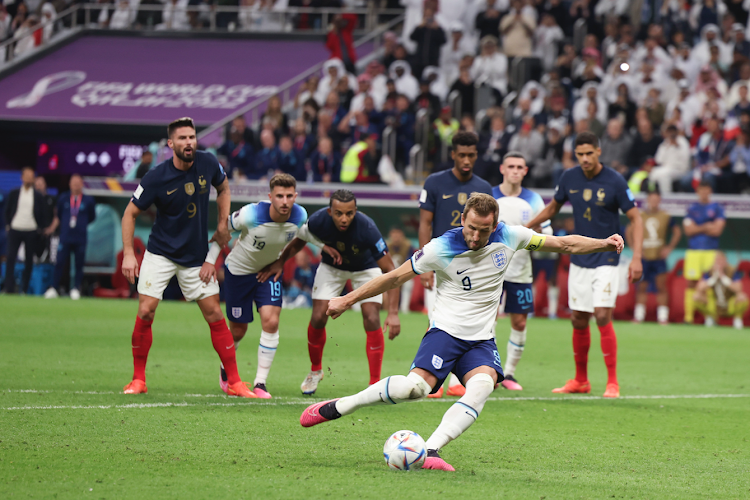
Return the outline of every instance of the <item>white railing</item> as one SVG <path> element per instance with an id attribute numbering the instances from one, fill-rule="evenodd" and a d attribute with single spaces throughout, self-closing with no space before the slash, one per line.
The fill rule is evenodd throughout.
<path id="1" fill-rule="evenodd" d="M 9 39 L 0 44 L 0 67 L 18 57 L 33 53 L 50 42 L 59 38 L 59 33 L 74 30 L 106 29 L 116 31 L 202 32 L 268 33 L 286 33 L 320 35 L 327 33 L 334 16 L 342 14 L 353 14 L 357 16 L 355 35 L 362 36 L 375 30 L 383 24 L 396 25 L 388 21 L 403 15 L 403 11 L 395 9 L 378 9 L 372 4 L 363 9 L 321 8 L 288 8 L 276 10 L 254 10 L 241 6 L 220 6 L 206 5 L 169 7 L 173 4 L 161 5 L 140 5 L 117 10 L 117 4 L 86 3 L 75 5 L 58 14 L 52 23 L 53 35 L 39 46 L 35 46 L 26 51 L 20 52 L 15 48 L 26 46 L 24 42 L 38 30 L 49 24 L 42 22 L 24 37 Z M 309 26 L 303 29 L 297 23 L 302 16 L 308 16 Z M 140 22 L 152 18 L 161 16 L 161 22 Z M 154 16 L 140 16 L 150 13 Z"/>

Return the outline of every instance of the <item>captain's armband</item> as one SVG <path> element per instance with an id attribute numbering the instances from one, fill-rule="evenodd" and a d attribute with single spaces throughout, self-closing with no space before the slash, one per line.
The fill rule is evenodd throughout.
<path id="1" fill-rule="evenodd" d="M 524 249 L 531 251 L 537 250 L 543 247 L 545 243 L 546 239 L 546 235 L 543 235 L 535 233 L 532 236 L 529 242 Z"/>

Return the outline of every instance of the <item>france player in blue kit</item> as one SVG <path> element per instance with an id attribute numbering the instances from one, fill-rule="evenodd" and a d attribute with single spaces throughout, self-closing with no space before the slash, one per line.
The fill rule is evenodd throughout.
<path id="1" fill-rule="evenodd" d="M 325 253 L 316 272 L 312 295 L 313 309 L 308 331 L 308 346 L 312 369 L 301 385 L 302 393 L 313 394 L 323 377 L 322 357 L 326 339 L 327 308 L 329 300 L 339 296 L 350 279 L 354 290 L 375 277 L 394 269 L 394 265 L 380 232 L 372 219 L 357 210 L 356 199 L 353 193 L 347 190 L 337 190 L 331 195 L 329 208 L 321 209 L 311 215 L 306 225 L 301 228 L 296 237 L 284 250 L 278 260 L 257 275 L 260 282 L 273 275 L 280 276 L 284 263 L 302 249 L 309 242 L 321 247 L 326 245 L 338 251 L 340 258 L 336 259 Z M 370 373 L 370 384 L 377 382 L 380 378 L 384 345 L 383 331 L 380 321 L 380 309 L 384 298 L 379 294 L 362 303 L 363 322 L 367 337 L 366 348 Z M 391 340 L 400 333 L 399 311 L 399 294 L 396 290 L 388 293 L 388 313 L 384 326 Z"/>
<path id="2" fill-rule="evenodd" d="M 453 135 L 451 157 L 454 162 L 454 168 L 432 174 L 426 179 L 419 200 L 420 214 L 419 233 L 419 247 L 423 248 L 431 239 L 439 237 L 448 231 L 461 226 L 461 216 L 466 202 L 473 192 L 488 194 L 492 194 L 492 187 L 488 182 L 472 173 L 478 156 L 477 149 L 478 138 L 475 133 L 460 131 Z M 434 272 L 427 272 L 420 275 L 420 280 L 424 288 L 424 302 L 429 321 L 432 315 L 435 298 L 434 281 Z M 451 396 L 462 396 L 465 390 L 456 376 L 450 376 L 447 394 Z M 430 397 L 442 397 L 442 390 Z"/>
<path id="3" fill-rule="evenodd" d="M 126 394 L 146 393 L 145 370 L 149 350 L 152 343 L 152 325 L 157 307 L 170 280 L 175 274 L 186 301 L 195 300 L 210 328 L 213 345 L 226 369 L 229 385 L 229 394 L 242 397 L 256 397 L 241 380 L 237 370 L 234 343 L 222 313 L 219 301 L 219 289 L 214 265 L 205 261 L 208 253 L 208 205 L 211 185 L 217 189 L 218 227 L 211 240 L 223 247 L 229 242 L 228 220 L 230 205 L 230 195 L 227 178 L 216 157 L 209 153 L 197 151 L 197 141 L 193 119 L 181 118 L 168 125 L 168 146 L 174 151 L 174 156 L 151 170 L 143 177 L 124 213 L 122 221 L 123 256 L 122 271 L 132 285 L 138 277 L 139 306 L 132 341 L 134 364 L 133 380 L 123 389 Z M 152 205 L 156 206 L 156 219 L 148 240 L 147 249 L 140 268 L 134 254 L 133 242 L 135 219 Z"/>
<path id="4" fill-rule="evenodd" d="M 345 296 L 331 299 L 327 314 L 335 319 L 357 302 L 398 287 L 418 274 L 431 270 L 437 273 L 437 299 L 431 328 L 424 336 L 408 375 L 391 376 L 354 395 L 310 405 L 299 418 L 302 427 L 309 427 L 340 418 L 366 406 L 375 405 L 394 405 L 402 402 L 418 400 L 437 390 L 450 372 L 460 376 L 466 388 L 464 395 L 446 411 L 440 424 L 426 442 L 427 454 L 423 468 L 450 471 L 456 470 L 439 456 L 439 451 L 469 428 L 479 416 L 487 400 L 503 376 L 501 361 L 494 338 L 494 325 L 505 273 L 516 252 L 523 249 L 577 254 L 608 251 L 621 252 L 623 239 L 616 234 L 604 239 L 594 239 L 575 235 L 559 237 L 541 235 L 521 226 L 508 226 L 498 221 L 499 206 L 492 196 L 479 193 L 470 196 L 462 215 L 463 227 L 452 230 L 433 240 L 397 269 L 375 279 Z"/>
<path id="5" fill-rule="evenodd" d="M 526 227 L 534 227 L 555 216 L 566 201 L 572 203 L 576 233 L 595 238 L 620 232 L 619 211 L 623 211 L 630 220 L 633 238 L 633 257 L 629 267 L 629 278 L 636 283 L 642 276 L 642 258 L 643 226 L 640 214 L 625 180 L 620 174 L 598 162 L 601 151 L 598 138 L 593 133 L 585 132 L 578 135 L 575 142 L 575 153 L 580 165 L 564 172 L 556 188 L 554 198 Z M 569 306 L 572 312 L 574 358 L 576 363 L 576 378 L 568 381 L 564 387 L 552 390 L 558 393 L 589 393 L 591 389 L 587 374 L 588 352 L 590 345 L 589 319 L 594 315 L 601 334 L 601 345 L 608 374 L 608 380 L 604 397 L 619 397 L 619 386 L 616 374 L 617 342 L 612 322 L 612 311 L 615 305 L 619 280 L 617 270 L 619 256 L 612 251 L 598 254 L 572 257 L 568 282 Z"/>

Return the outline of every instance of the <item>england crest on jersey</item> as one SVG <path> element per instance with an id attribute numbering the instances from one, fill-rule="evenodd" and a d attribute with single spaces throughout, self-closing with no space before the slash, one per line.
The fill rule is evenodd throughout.
<path id="1" fill-rule="evenodd" d="M 493 262 L 496 268 L 500 269 L 504 269 L 507 263 L 507 256 L 504 249 L 499 251 L 492 254 Z"/>
<path id="2" fill-rule="evenodd" d="M 286 232 L 286 242 L 290 242 L 291 241 L 295 238 L 296 234 L 296 231 Z"/>
<path id="3" fill-rule="evenodd" d="M 232 314 L 234 318 L 240 318 L 242 315 L 242 307 L 232 307 Z"/>

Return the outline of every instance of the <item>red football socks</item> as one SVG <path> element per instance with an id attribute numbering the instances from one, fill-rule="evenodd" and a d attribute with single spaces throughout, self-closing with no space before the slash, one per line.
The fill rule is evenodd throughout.
<path id="1" fill-rule="evenodd" d="M 135 327 L 132 336 L 132 350 L 134 362 L 134 369 L 133 380 L 138 379 L 146 382 L 145 371 L 149 351 L 152 344 L 152 325 L 153 321 L 146 321 L 136 317 Z"/>
<path id="2" fill-rule="evenodd" d="M 599 327 L 601 335 L 601 347 L 608 374 L 608 384 L 612 383 L 617 384 L 616 366 L 617 364 L 617 340 L 612 321 L 606 325 Z"/>
<path id="3" fill-rule="evenodd" d="M 230 385 L 241 381 L 237 368 L 235 347 L 232 335 L 226 323 L 225 318 L 209 324 L 211 335 L 212 344 L 219 356 L 227 375 L 227 380 Z"/>
<path id="4" fill-rule="evenodd" d="M 367 356 L 369 365 L 370 376 L 370 380 L 369 384 L 372 385 L 380 380 L 383 355 L 384 351 L 384 338 L 382 328 L 379 328 L 374 331 L 366 331 L 367 338 L 366 343 Z"/>
<path id="5" fill-rule="evenodd" d="M 322 357 L 324 348 L 326 341 L 326 328 L 317 329 L 308 324 L 308 348 L 312 371 L 317 371 L 322 370 Z"/>
<path id="6" fill-rule="evenodd" d="M 573 329 L 573 340 L 574 358 L 576 366 L 576 373 L 575 380 L 582 383 L 588 381 L 587 372 L 588 354 L 591 342 L 590 337 L 590 329 L 588 324 L 585 329 Z"/>

